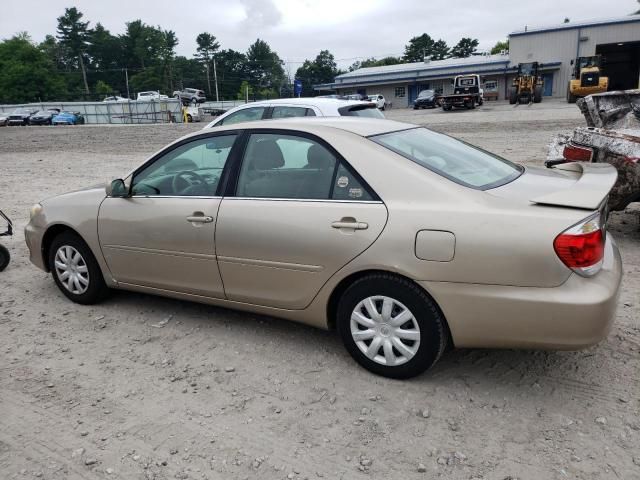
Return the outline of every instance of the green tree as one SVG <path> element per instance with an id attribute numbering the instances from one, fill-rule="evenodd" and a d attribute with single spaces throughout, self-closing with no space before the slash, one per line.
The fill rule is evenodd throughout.
<path id="1" fill-rule="evenodd" d="M 249 47 L 246 55 L 247 59 L 247 71 L 249 83 L 258 90 L 265 89 L 279 89 L 283 82 L 285 77 L 282 60 L 278 56 L 265 41 L 258 39 Z"/>
<path id="2" fill-rule="evenodd" d="M 221 98 L 236 98 L 236 93 L 239 91 L 242 81 L 248 77 L 247 70 L 247 61 L 246 56 L 242 53 L 231 49 L 219 51 L 216 55 L 217 75 L 218 78 L 219 92 Z"/>
<path id="3" fill-rule="evenodd" d="M 424 57 L 431 54 L 431 51 L 435 42 L 427 33 L 423 33 L 422 35 L 411 38 L 405 48 L 405 52 L 403 58 L 405 62 L 418 62 L 423 61 Z"/>
<path id="4" fill-rule="evenodd" d="M 217 42 L 216 37 L 206 32 L 202 32 L 196 38 L 197 47 L 196 50 L 196 57 L 205 67 L 207 74 L 207 83 L 209 96 L 212 94 L 210 78 L 210 71 L 212 67 L 212 62 L 214 57 L 220 46 L 219 42 Z"/>
<path id="5" fill-rule="evenodd" d="M 83 14 L 74 7 L 65 9 L 65 15 L 58 17 L 57 37 L 61 44 L 72 58 L 77 59 L 83 78 L 85 93 L 89 93 L 89 89 L 85 65 L 85 57 L 87 49 L 88 29 L 89 22 L 81 22 Z"/>
<path id="6" fill-rule="evenodd" d="M 476 52 L 479 41 L 476 39 L 472 39 L 467 37 L 463 37 L 452 49 L 451 52 L 451 56 L 455 58 L 464 58 L 469 57 Z"/>
<path id="7" fill-rule="evenodd" d="M 40 43 L 38 47 L 46 56 L 53 64 L 57 69 L 64 70 L 66 67 L 64 49 L 53 35 L 46 35 L 44 41 Z"/>
<path id="8" fill-rule="evenodd" d="M 174 88 L 172 67 L 173 65 L 173 60 L 175 56 L 175 49 L 178 44 L 178 40 L 174 31 L 168 30 L 161 30 L 159 26 L 157 30 L 161 31 L 161 43 L 158 52 L 163 74 L 163 86 L 167 91 L 172 92 Z"/>
<path id="9" fill-rule="evenodd" d="M 123 52 L 121 39 L 117 36 L 113 35 L 101 24 L 97 23 L 94 28 L 89 31 L 88 38 L 89 43 L 87 52 L 89 57 L 89 66 L 92 71 L 88 76 L 104 83 L 115 86 L 112 91 L 126 92 L 125 75 L 121 67 L 125 64 L 122 60 Z"/>
<path id="10" fill-rule="evenodd" d="M 182 56 L 176 56 L 172 62 L 173 74 L 178 84 L 182 89 L 186 86 L 200 89 L 204 89 L 206 82 L 205 74 L 203 70 L 202 65 L 199 61 L 193 58 L 189 58 Z M 233 94 L 234 98 L 236 93 L 234 90 Z"/>
<path id="11" fill-rule="evenodd" d="M 103 95 L 109 95 L 113 92 L 113 88 L 105 82 L 101 80 L 98 80 L 95 86 L 95 90 L 96 94 Z"/>
<path id="12" fill-rule="evenodd" d="M 46 53 L 34 45 L 26 34 L 19 34 L 7 40 L 0 42 L 0 103 L 18 103 L 59 99 L 66 92 L 66 86 L 62 76 L 57 72 L 53 62 Z"/>
<path id="13" fill-rule="evenodd" d="M 373 57 L 360 61 L 354 62 L 348 69 L 349 72 L 354 71 L 360 68 L 366 68 L 370 67 L 383 66 L 394 65 L 404 63 L 402 58 L 398 57 L 389 56 L 381 59 L 377 59 Z M 339 74 L 340 72 L 336 73 Z"/>
<path id="14" fill-rule="evenodd" d="M 432 49 L 430 54 L 432 60 L 442 60 L 448 58 L 450 54 L 450 48 L 444 40 L 441 39 L 433 43 Z"/>
<path id="15" fill-rule="evenodd" d="M 496 54 L 500 54 L 500 52 L 504 50 L 508 52 L 509 48 L 509 41 L 508 39 L 504 41 L 498 41 L 491 50 L 491 52 L 489 52 L 493 55 Z"/>
<path id="16" fill-rule="evenodd" d="M 302 96 L 311 96 L 313 93 L 313 85 L 315 84 L 332 82 L 338 73 L 338 71 L 334 56 L 327 50 L 322 50 L 313 61 L 305 60 L 302 66 L 298 68 L 295 75 L 296 79 L 301 80 L 303 89 Z"/>
<path id="17" fill-rule="evenodd" d="M 237 93 L 237 99 L 240 100 L 244 100 L 248 97 L 249 99 L 253 98 L 254 91 L 252 87 L 249 83 L 249 82 L 245 80 L 241 84 L 239 89 Z"/>

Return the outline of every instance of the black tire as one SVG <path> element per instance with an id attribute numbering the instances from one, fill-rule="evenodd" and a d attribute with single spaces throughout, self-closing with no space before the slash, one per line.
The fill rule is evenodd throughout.
<path id="1" fill-rule="evenodd" d="M 422 373 L 434 365 L 441 357 L 448 343 L 448 332 L 445 320 L 433 300 L 419 287 L 409 280 L 389 274 L 380 273 L 366 276 L 357 280 L 345 290 L 339 302 L 337 313 L 337 327 L 345 347 L 350 354 L 361 366 L 374 373 L 385 377 L 401 379 L 413 377 Z M 387 366 L 368 358 L 359 348 L 351 333 L 351 317 L 357 305 L 370 296 L 387 296 L 401 303 L 409 309 L 419 328 L 420 342 L 417 350 L 411 359 L 397 366 Z M 393 347 L 395 352 L 400 352 Z"/>
<path id="2" fill-rule="evenodd" d="M 475 106 L 475 101 L 476 100 L 472 99 L 471 100 L 469 103 L 467 108 L 471 109 L 475 109 L 476 105 Z"/>
<path id="3" fill-rule="evenodd" d="M 566 98 L 568 103 L 575 103 L 577 100 L 577 96 L 576 96 L 572 94 L 570 89 L 570 85 L 568 85 L 567 90 Z"/>
<path id="4" fill-rule="evenodd" d="M 105 282 L 99 266 L 93 254 L 87 244 L 77 235 L 71 232 L 64 232 L 53 239 L 48 254 L 49 266 L 56 284 L 63 294 L 73 302 L 86 305 L 97 303 L 107 297 L 110 291 Z M 83 261 L 87 268 L 89 283 L 87 289 L 82 293 L 76 293 L 72 292 L 65 287 L 60 279 L 54 262 L 56 254 L 60 248 L 65 246 L 69 246 L 76 250 L 81 256 Z"/>
<path id="5" fill-rule="evenodd" d="M 518 99 L 518 91 L 516 87 L 511 87 L 509 94 L 509 103 L 512 104 L 512 105 L 517 103 Z"/>
<path id="6" fill-rule="evenodd" d="M 8 249 L 2 245 L 0 245 L 0 272 L 4 271 L 8 265 L 10 261 L 10 253 Z"/>
<path id="7" fill-rule="evenodd" d="M 542 86 L 536 86 L 534 89 L 533 102 L 536 103 L 540 103 L 542 100 Z"/>
<path id="8" fill-rule="evenodd" d="M 421 108 L 415 105 L 413 107 L 414 110 L 419 110 L 417 109 Z"/>
<path id="9" fill-rule="evenodd" d="M 450 111 L 452 110 L 452 106 L 450 105 L 442 105 L 443 110 L 446 111 Z"/>
<path id="10" fill-rule="evenodd" d="M 193 121 L 192 116 L 189 114 L 187 114 L 187 121 L 188 123 L 192 123 Z"/>

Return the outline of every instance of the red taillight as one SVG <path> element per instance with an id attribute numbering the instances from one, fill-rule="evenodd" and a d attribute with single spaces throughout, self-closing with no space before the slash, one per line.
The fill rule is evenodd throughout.
<path id="1" fill-rule="evenodd" d="M 593 148 L 578 146 L 570 143 L 565 146 L 563 152 L 563 156 L 566 160 L 571 161 L 583 161 L 588 162 L 592 160 L 593 152 Z"/>
<path id="2" fill-rule="evenodd" d="M 583 276 L 591 276 L 596 274 L 600 270 L 604 254 L 605 234 L 601 219 L 601 214 L 599 213 L 590 217 L 581 223 L 569 229 L 557 236 L 554 242 L 554 248 L 556 253 L 560 259 L 565 265 Z"/>

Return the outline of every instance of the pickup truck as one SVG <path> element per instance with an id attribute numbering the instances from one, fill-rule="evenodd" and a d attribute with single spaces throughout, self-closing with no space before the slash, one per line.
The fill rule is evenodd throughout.
<path id="1" fill-rule="evenodd" d="M 608 206 L 610 210 L 624 210 L 630 203 L 640 201 L 640 90 L 628 90 L 594 94 L 577 100 L 577 104 L 586 120 L 586 126 L 577 127 L 571 134 L 560 134 L 555 137 L 550 145 L 545 165 L 549 168 L 562 163 L 575 162 L 608 163 L 614 166 L 618 173 L 617 181 L 609 195 Z"/>
<path id="2" fill-rule="evenodd" d="M 460 75 L 455 77 L 454 82 L 454 93 L 450 95 L 443 95 L 439 97 L 439 102 L 444 111 L 450 111 L 454 107 L 472 109 L 483 104 L 483 98 L 480 80 L 480 76 L 476 74 Z"/>

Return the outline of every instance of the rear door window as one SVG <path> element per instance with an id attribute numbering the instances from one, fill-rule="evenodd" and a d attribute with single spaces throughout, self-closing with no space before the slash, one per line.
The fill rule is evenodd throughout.
<path id="1" fill-rule="evenodd" d="M 250 108 L 245 108 L 233 113 L 228 116 L 224 118 L 218 123 L 215 125 L 230 125 L 232 124 L 250 121 L 254 121 L 262 119 L 264 113 L 267 107 L 248 107 Z"/>
<path id="2" fill-rule="evenodd" d="M 275 119 L 280 118 L 297 117 L 308 116 L 308 109 L 305 107 L 279 106 L 275 106 L 272 111 L 271 118 Z"/>

